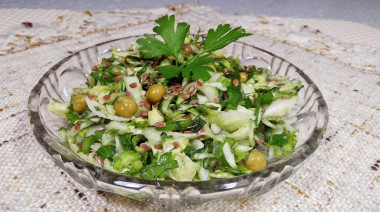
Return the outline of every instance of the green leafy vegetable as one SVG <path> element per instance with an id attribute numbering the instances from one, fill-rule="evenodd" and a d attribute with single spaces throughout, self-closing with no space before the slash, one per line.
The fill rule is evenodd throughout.
<path id="1" fill-rule="evenodd" d="M 166 141 L 168 139 L 173 138 L 173 136 L 168 136 L 167 133 L 164 132 L 160 134 L 160 137 L 162 141 Z"/>
<path id="2" fill-rule="evenodd" d="M 273 145 L 280 147 L 281 147 L 288 143 L 287 135 L 286 133 L 282 133 L 280 134 L 275 134 L 271 136 L 270 140 L 270 144 Z"/>
<path id="3" fill-rule="evenodd" d="M 252 35 L 244 32 L 246 31 L 240 27 L 232 29 L 229 24 L 219 25 L 216 30 L 211 29 L 209 30 L 205 41 L 203 50 L 195 56 L 181 65 L 179 65 L 179 60 L 178 56 L 187 35 L 189 33 L 190 25 L 186 23 L 178 23 L 175 30 L 175 17 L 173 14 L 169 18 L 167 14 L 155 22 L 159 24 L 159 26 L 154 27 L 153 31 L 160 35 L 164 41 L 164 42 L 148 34 L 144 34 L 145 38 L 138 39 L 137 42 L 140 46 L 140 50 L 148 52 L 143 56 L 146 58 L 151 58 L 164 55 L 169 56 L 173 56 L 176 60 L 176 65 L 167 65 L 156 68 L 156 71 L 162 73 L 164 78 L 171 78 L 179 76 L 182 72 L 182 77 L 186 78 L 192 73 L 193 78 L 207 80 L 212 76 L 207 72 L 213 70 L 212 68 L 206 65 L 212 64 L 214 61 L 208 52 L 211 52 L 223 48 L 229 44 L 239 39 L 239 38 Z"/>
<path id="4" fill-rule="evenodd" d="M 171 78 L 176 77 L 181 73 L 184 78 L 189 77 L 192 72 L 195 79 L 201 79 L 205 80 L 209 79 L 211 75 L 207 72 L 214 70 L 210 67 L 206 65 L 208 65 L 213 63 L 214 61 L 209 54 L 205 54 L 207 55 L 196 56 L 191 59 L 183 64 L 182 66 L 171 65 L 159 67 L 155 70 L 163 74 L 163 77 L 167 78 Z"/>
<path id="5" fill-rule="evenodd" d="M 115 154 L 115 146 L 114 146 L 108 145 L 110 146 L 103 146 L 99 148 L 96 152 L 96 155 L 100 157 L 104 160 L 106 158 L 113 157 Z"/>
<path id="6" fill-rule="evenodd" d="M 75 112 L 74 111 L 70 111 L 70 112 L 65 114 L 66 116 L 66 117 L 72 126 L 77 120 L 81 119 L 80 118 L 79 115 Z"/>
<path id="7" fill-rule="evenodd" d="M 153 28 L 153 31 L 162 37 L 165 42 L 163 42 L 151 35 L 145 34 L 145 38 L 138 39 L 137 43 L 142 46 L 138 49 L 143 50 L 148 50 L 148 53 L 143 57 L 148 58 L 152 58 L 157 56 L 166 55 L 173 55 L 178 61 L 178 54 L 182 47 L 186 36 L 189 33 L 190 25 L 186 23 L 181 23 L 177 24 L 176 31 L 174 30 L 175 24 L 175 18 L 174 14 L 169 17 L 167 15 L 162 17 L 155 22 L 160 25 Z"/>
<path id="8" fill-rule="evenodd" d="M 95 135 L 98 140 L 101 140 L 103 135 L 105 131 L 106 130 L 97 130 L 99 131 L 95 131 Z"/>
<path id="9" fill-rule="evenodd" d="M 182 67 L 173 65 L 169 65 L 167 66 L 161 66 L 155 69 L 157 71 L 163 74 L 163 77 L 170 79 L 171 78 L 179 76 L 179 75 L 182 71 Z"/>
<path id="10" fill-rule="evenodd" d="M 250 109 L 248 108 L 252 108 L 253 104 L 251 99 L 248 97 L 246 97 L 242 100 L 244 100 L 244 104 L 243 104 L 245 108 Z"/>
<path id="11" fill-rule="evenodd" d="M 228 102 L 226 106 L 227 110 L 228 109 L 236 110 L 239 103 L 242 99 L 241 85 L 240 83 L 236 86 L 230 86 L 227 91 L 228 95 Z"/>
<path id="12" fill-rule="evenodd" d="M 194 59 L 191 59 L 184 64 L 184 69 L 182 70 L 182 74 L 185 78 L 189 76 L 191 71 L 193 73 L 193 77 L 196 79 L 201 79 L 205 80 L 209 79 L 211 75 L 207 72 L 209 71 L 213 71 L 212 67 L 206 66 L 214 62 L 210 55 L 202 55 L 204 56 L 194 57 Z"/>
<path id="13" fill-rule="evenodd" d="M 200 153 L 204 150 L 202 149 L 194 149 L 196 148 L 192 146 L 188 146 L 183 150 L 183 154 L 184 153 L 188 156 L 193 159 L 195 154 L 198 153 Z"/>
<path id="14" fill-rule="evenodd" d="M 240 27 L 235 28 L 231 30 L 230 24 L 226 24 L 222 25 L 222 24 L 218 26 L 216 30 L 210 29 L 208 32 L 207 37 L 204 43 L 204 46 L 203 51 L 208 52 L 215 51 L 223 48 L 229 44 L 239 39 L 240 38 L 251 35 L 250 33 L 246 33 L 244 29 Z"/>
<path id="15" fill-rule="evenodd" d="M 179 166 L 177 161 L 173 159 L 171 151 L 160 156 L 158 160 L 145 167 L 141 170 L 141 177 L 147 179 L 163 179 L 168 176 L 170 175 L 170 170 L 176 168 L 180 167 Z"/>
<path id="16" fill-rule="evenodd" d="M 274 98 L 272 92 L 265 92 L 267 93 L 263 93 L 261 96 L 261 103 L 264 104 L 269 104 L 274 101 Z"/>
<path id="17" fill-rule="evenodd" d="M 132 141 L 132 138 L 133 134 L 131 133 L 127 133 L 123 135 L 121 135 L 120 134 L 119 139 L 122 146 L 124 150 L 134 150 L 134 146 L 135 146 Z"/>
<path id="18" fill-rule="evenodd" d="M 292 131 L 294 132 L 290 132 L 284 133 L 286 132 L 279 134 L 275 134 L 270 137 L 268 145 L 269 148 L 274 148 L 274 153 L 276 156 L 277 157 L 282 157 L 290 154 L 294 151 L 297 141 L 295 135 L 296 131 Z"/>
<path id="19" fill-rule="evenodd" d="M 84 112 L 80 115 L 74 111 L 73 110 L 69 110 L 71 111 L 65 114 L 65 115 L 71 125 L 73 125 L 77 120 L 84 119 L 88 116 L 89 112 L 90 114 L 91 112 L 88 107 L 86 107 Z"/>

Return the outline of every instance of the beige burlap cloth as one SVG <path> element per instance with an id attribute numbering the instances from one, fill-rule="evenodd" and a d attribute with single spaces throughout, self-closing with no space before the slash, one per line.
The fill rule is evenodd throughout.
<path id="1" fill-rule="evenodd" d="M 341 21 L 290 19 L 267 17 L 256 15 L 231 15 L 221 14 L 198 4 L 186 4 L 157 9 L 144 9 L 120 11 L 92 11 L 80 12 L 56 10 L 30 10 L 0 9 L 0 157 L 0 211 L 154 211 L 161 210 L 146 203 L 141 203 L 115 194 L 99 192 L 86 189 L 74 181 L 53 163 L 36 141 L 33 136 L 26 108 L 28 95 L 41 76 L 54 64 L 72 52 L 105 41 L 126 36 L 151 32 L 154 20 L 166 13 L 174 13 L 179 20 L 192 24 L 192 29 L 216 27 L 220 23 L 229 23 L 235 26 L 241 25 L 254 35 L 244 41 L 274 53 L 292 62 L 302 69 L 311 77 L 322 92 L 329 108 L 330 120 L 324 139 L 319 148 L 296 173 L 267 193 L 258 197 L 224 199 L 184 208 L 182 210 L 213 211 L 320 211 L 371 211 L 380 210 L 380 169 L 378 170 L 380 155 L 380 30 L 363 25 Z"/>

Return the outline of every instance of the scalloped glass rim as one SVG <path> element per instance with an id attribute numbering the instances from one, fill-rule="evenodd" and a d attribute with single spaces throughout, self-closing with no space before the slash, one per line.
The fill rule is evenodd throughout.
<path id="1" fill-rule="evenodd" d="M 274 72 L 273 67 L 276 60 L 280 60 L 280 66 L 276 71 L 278 72 L 284 62 L 288 65 L 287 70 L 291 66 L 307 84 L 307 90 L 311 89 L 315 96 L 313 105 L 316 101 L 318 105 L 318 111 L 321 111 L 320 119 L 323 120 L 319 127 L 316 127 L 306 141 L 296 148 L 294 153 L 269 164 L 264 170 L 245 175 L 238 176 L 226 179 L 219 179 L 207 181 L 185 182 L 154 180 L 148 180 L 135 177 L 128 177 L 111 171 L 105 170 L 81 159 L 73 153 L 69 147 L 62 145 L 62 141 L 56 136 L 55 132 L 43 125 L 43 118 L 40 113 L 40 94 L 43 87 L 48 90 L 46 82 L 53 84 L 55 79 L 58 83 L 58 78 L 55 71 L 74 56 L 78 56 L 81 52 L 86 51 L 115 42 L 131 39 L 136 39 L 142 36 L 131 36 L 129 37 L 121 38 L 108 41 L 86 48 L 74 53 L 62 60 L 47 71 L 33 89 L 29 97 L 28 108 L 31 123 L 34 127 L 34 134 L 37 140 L 58 165 L 66 171 L 69 171 L 60 164 L 56 161 L 61 159 L 63 163 L 72 162 L 76 169 L 87 169 L 93 178 L 103 183 L 129 188 L 138 189 L 146 186 L 151 185 L 158 189 L 169 187 L 177 189 L 184 189 L 191 187 L 208 193 L 245 187 L 251 183 L 258 177 L 263 178 L 267 177 L 273 172 L 281 172 L 287 166 L 296 167 L 316 150 L 325 131 L 328 121 L 327 105 L 320 91 L 310 78 L 297 67 L 284 59 L 273 54 L 267 51 L 242 42 L 237 42 L 233 45 L 240 45 L 254 49 L 273 58 L 269 64 Z M 279 178 L 276 184 L 290 176 L 285 176 L 281 179 Z M 260 60 L 260 57 L 251 57 L 254 59 Z M 68 173 L 72 176 L 73 173 Z"/>

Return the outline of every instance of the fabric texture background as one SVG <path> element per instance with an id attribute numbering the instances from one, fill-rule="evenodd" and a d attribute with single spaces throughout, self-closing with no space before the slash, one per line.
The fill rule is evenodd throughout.
<path id="1" fill-rule="evenodd" d="M 27 101 L 30 91 L 46 71 L 53 65 L 71 53 L 92 45 L 113 39 L 151 32 L 155 19 L 165 14 L 176 14 L 177 20 L 189 22 L 192 30 L 213 28 L 222 23 L 229 23 L 234 26 L 242 26 L 254 35 L 244 41 L 285 58 L 303 70 L 317 85 L 326 99 L 329 110 L 329 124 L 323 140 L 317 150 L 296 173 L 267 193 L 257 197 L 247 197 L 218 200 L 183 208 L 185 210 L 208 211 L 310 211 L 328 210 L 345 211 L 353 210 L 362 211 L 371 211 L 380 210 L 380 169 L 377 168 L 380 164 L 380 30 L 368 26 L 350 22 L 306 19 L 291 19 L 268 17 L 255 14 L 249 15 L 227 15 L 216 12 L 207 7 L 195 3 L 183 5 L 171 5 L 165 8 L 153 9 L 139 9 L 124 11 L 89 11 L 0 9 L 0 156 L 0 211 L 159 211 L 159 208 L 114 194 L 89 190 L 77 183 L 56 166 L 34 138 L 27 114 Z"/>

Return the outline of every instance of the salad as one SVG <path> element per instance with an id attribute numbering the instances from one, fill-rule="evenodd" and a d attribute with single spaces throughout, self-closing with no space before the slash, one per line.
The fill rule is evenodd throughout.
<path id="1" fill-rule="evenodd" d="M 93 67 L 86 83 L 74 89 L 70 102 L 62 103 L 50 99 L 47 109 L 52 112 L 67 119 L 69 123 L 68 127 L 61 127 L 59 131 L 71 149 L 84 160 L 120 174 L 148 179 L 186 181 L 200 181 L 231 177 L 265 169 L 267 162 L 291 154 L 294 150 L 297 142 L 294 134 L 298 131 L 291 126 L 297 119 L 286 114 L 297 103 L 297 94 L 303 86 L 300 81 L 274 76 L 268 69 L 251 66 L 243 66 L 238 58 L 228 57 L 221 49 L 240 38 L 251 35 L 240 27 L 232 28 L 227 23 L 204 33 L 200 29 L 196 35 L 189 34 L 190 25 L 186 23 L 175 24 L 175 17 L 166 15 L 157 20 L 158 25 L 152 29 L 158 36 L 146 34 L 126 50 L 122 50 L 112 47 L 112 57 L 102 59 L 101 63 Z"/>

